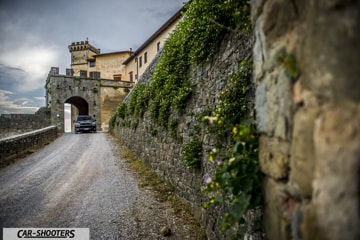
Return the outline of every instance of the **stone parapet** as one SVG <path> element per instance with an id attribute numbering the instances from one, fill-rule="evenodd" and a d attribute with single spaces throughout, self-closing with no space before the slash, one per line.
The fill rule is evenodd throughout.
<path id="1" fill-rule="evenodd" d="M 50 109 L 42 107 L 34 114 L 0 114 L 0 139 L 14 135 L 23 133 L 28 132 L 50 126 Z"/>
<path id="2" fill-rule="evenodd" d="M 0 139 L 0 167 L 7 165 L 10 161 L 21 156 L 26 153 L 35 149 L 38 149 L 48 144 L 58 137 L 57 126 L 51 126 L 45 128 L 22 134 L 6 138 Z"/>

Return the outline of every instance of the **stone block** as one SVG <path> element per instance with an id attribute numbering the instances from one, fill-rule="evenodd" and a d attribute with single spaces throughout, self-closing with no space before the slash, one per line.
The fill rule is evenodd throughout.
<path id="1" fill-rule="evenodd" d="M 278 137 L 285 140 L 289 139 L 291 130 L 292 106 L 292 88 L 290 79 L 283 73 L 282 69 L 275 69 L 272 73 L 268 74 L 258 86 L 256 90 L 255 104 L 257 117 L 256 120 L 257 122 L 258 132 L 265 133 L 270 136 Z"/>
<path id="2" fill-rule="evenodd" d="M 251 2 L 250 0 L 251 10 L 251 17 L 253 24 L 259 16 L 262 12 L 263 10 L 263 7 L 265 0 L 252 0 Z"/>
<path id="3" fill-rule="evenodd" d="M 360 207 L 359 203 L 360 193 L 359 185 L 360 153 L 360 107 L 349 104 L 344 105 L 327 105 L 324 110 L 316 122 L 314 130 L 315 135 L 314 139 L 315 155 L 316 159 L 313 188 L 313 216 L 315 229 L 323 239 L 347 239 L 351 240 L 360 239 Z"/>
<path id="4" fill-rule="evenodd" d="M 291 170 L 290 175 L 290 180 L 291 184 L 297 188 L 300 192 L 302 196 L 307 197 L 311 196 L 312 192 L 312 185 L 314 169 L 315 160 L 314 155 L 314 145 L 313 141 L 314 131 L 314 127 L 315 121 L 319 113 L 319 108 L 302 108 L 295 114 L 294 119 L 294 128 L 293 130 L 290 154 L 290 166 Z"/>
<path id="5" fill-rule="evenodd" d="M 266 177 L 264 180 L 263 186 L 265 199 L 263 219 L 266 238 L 269 239 L 283 240 L 288 239 L 289 234 L 290 230 L 290 224 L 283 219 L 282 212 L 283 206 L 281 194 L 282 190 L 285 188 L 285 184 Z"/>
<path id="6" fill-rule="evenodd" d="M 306 27 L 303 33 L 304 37 L 303 46 L 301 49 L 303 58 L 304 80 L 304 86 L 318 95 L 339 103 L 348 100 L 360 103 L 360 82 L 358 79 L 360 72 L 359 64 L 360 60 L 360 43 L 359 45 L 360 33 L 358 30 L 360 22 L 359 13 L 359 2 L 350 0 L 333 0 L 331 1 L 320 1 L 312 4 L 313 6 L 308 8 Z"/>
<path id="7" fill-rule="evenodd" d="M 263 23 L 263 19 L 260 15 L 255 24 L 256 24 L 255 30 L 254 28 L 255 41 L 253 49 L 253 58 L 254 62 L 253 71 L 256 83 L 257 82 L 258 82 L 262 76 L 263 75 L 264 67 L 264 62 L 267 61 L 268 56 L 267 58 L 266 41 L 265 36 L 262 30 Z"/>
<path id="8" fill-rule="evenodd" d="M 299 17 L 297 1 L 279 0 L 275 0 L 271 1 L 267 1 L 263 7 L 264 25 L 263 30 L 267 37 L 269 42 L 273 42 L 280 37 L 289 31 L 294 25 L 296 21 Z"/>
<path id="9" fill-rule="evenodd" d="M 259 132 L 264 133 L 271 134 L 269 124 L 270 120 L 270 116 L 268 114 L 268 109 L 267 104 L 268 106 L 267 100 L 267 96 L 266 91 L 267 93 L 266 82 L 264 81 L 257 86 L 256 91 L 255 105 L 257 118 L 256 117 L 257 128 Z"/>
<path id="10" fill-rule="evenodd" d="M 289 143 L 280 140 L 276 138 L 270 138 L 265 136 L 261 136 L 260 139 L 259 157 L 261 169 L 265 174 L 275 179 L 280 179 L 288 177 L 289 167 Z"/>

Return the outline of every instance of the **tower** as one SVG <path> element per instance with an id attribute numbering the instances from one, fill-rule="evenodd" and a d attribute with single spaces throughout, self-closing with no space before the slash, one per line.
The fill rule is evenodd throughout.
<path id="1" fill-rule="evenodd" d="M 88 73 L 87 73 L 89 68 L 94 66 L 95 64 L 95 57 L 93 56 L 100 54 L 100 49 L 98 49 L 93 46 L 86 40 L 87 41 L 76 42 L 72 42 L 72 44 L 68 46 L 68 48 L 71 54 L 71 68 L 73 72 L 74 76 L 88 77 Z"/>

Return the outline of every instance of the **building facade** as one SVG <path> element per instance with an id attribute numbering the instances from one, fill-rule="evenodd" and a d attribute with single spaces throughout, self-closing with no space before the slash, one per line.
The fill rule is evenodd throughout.
<path id="1" fill-rule="evenodd" d="M 125 80 L 123 76 L 125 76 L 125 67 L 122 63 L 132 55 L 132 51 L 125 51 L 105 53 L 101 54 L 99 49 L 96 48 L 92 45 L 87 41 L 73 42 L 68 48 L 71 54 L 71 73 L 66 75 L 70 75 L 100 79 Z"/>
<path id="2" fill-rule="evenodd" d="M 164 24 L 131 55 L 123 64 L 126 72 L 125 77 L 126 80 L 133 81 L 137 82 L 141 76 L 163 46 L 166 40 L 174 30 L 176 27 L 177 23 L 181 20 L 182 16 L 182 12 L 186 9 L 182 8 L 178 11 Z"/>

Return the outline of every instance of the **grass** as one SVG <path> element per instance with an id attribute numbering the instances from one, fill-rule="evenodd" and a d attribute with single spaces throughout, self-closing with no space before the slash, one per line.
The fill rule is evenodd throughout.
<path id="1" fill-rule="evenodd" d="M 185 222 L 190 223 L 195 232 L 199 232 L 200 239 L 207 239 L 206 235 L 203 229 L 200 225 L 194 218 L 188 209 L 177 197 L 174 192 L 174 188 L 165 183 L 149 168 L 139 159 L 127 148 L 123 145 L 119 139 L 112 136 L 114 140 L 120 148 L 119 155 L 120 153 L 121 158 L 135 175 L 139 181 L 138 186 L 140 188 L 150 188 L 154 192 L 156 200 L 160 202 L 167 202 L 169 206 L 173 208 L 176 213 L 181 215 Z"/>

